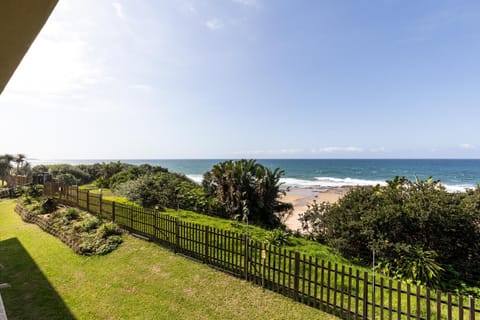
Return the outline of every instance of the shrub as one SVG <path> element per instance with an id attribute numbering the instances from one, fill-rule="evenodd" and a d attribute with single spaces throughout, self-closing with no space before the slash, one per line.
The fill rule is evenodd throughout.
<path id="1" fill-rule="evenodd" d="M 78 209 L 69 207 L 70 208 L 66 208 L 63 213 L 64 218 L 68 221 L 77 220 L 80 218 L 80 212 Z"/>
<path id="2" fill-rule="evenodd" d="M 103 223 L 97 230 L 97 235 L 103 238 L 108 238 L 109 236 L 116 235 L 121 235 L 122 233 L 121 229 L 115 223 L 111 222 L 105 222 L 107 223 Z"/>
<path id="3" fill-rule="evenodd" d="M 265 240 L 268 244 L 276 246 L 288 245 L 290 241 L 290 234 L 284 230 L 279 228 L 273 230 L 268 232 L 265 237 Z"/>
<path id="4" fill-rule="evenodd" d="M 28 187 L 27 187 L 24 193 L 27 197 L 32 198 L 37 198 L 43 195 L 43 186 L 41 185 L 33 185 Z"/>
<path id="5" fill-rule="evenodd" d="M 52 198 L 47 198 L 41 202 L 42 214 L 50 213 L 55 211 L 56 209 L 57 211 L 58 202 L 56 199 Z"/>
<path id="6" fill-rule="evenodd" d="M 280 178 L 284 175 L 284 171 L 278 169 L 272 170 L 258 163 L 254 160 L 243 160 L 235 161 L 229 160 L 214 165 L 210 171 L 204 174 L 202 185 L 207 196 L 216 197 L 229 218 L 247 221 L 271 228 L 280 226 L 281 222 L 278 213 L 291 210 L 293 205 L 279 201 L 279 197 L 284 193 L 280 188 Z"/>
<path id="7" fill-rule="evenodd" d="M 200 187 L 183 175 L 166 172 L 160 172 L 153 175 L 145 175 L 133 180 L 127 181 L 116 186 L 115 194 L 127 197 L 128 199 L 137 203 L 144 207 L 152 208 L 157 206 L 163 208 L 167 207 L 172 208 L 181 208 L 187 210 L 191 210 L 202 209 L 208 206 L 208 204 L 204 197 L 202 198 L 203 193 Z"/>
<path id="8" fill-rule="evenodd" d="M 326 240 L 327 230 L 325 218 L 327 212 L 331 209 L 331 204 L 324 202 L 318 203 L 314 200 L 312 204 L 307 205 L 307 210 L 299 216 L 299 220 L 301 223 L 303 231 L 305 231 L 308 238 L 321 242 L 323 242 Z"/>
<path id="9" fill-rule="evenodd" d="M 21 205 L 26 206 L 32 204 L 32 199 L 29 197 L 24 196 L 20 198 L 19 201 Z"/>
<path id="10" fill-rule="evenodd" d="M 82 219 L 74 224 L 74 229 L 79 232 L 87 232 L 97 228 L 100 224 L 100 220 L 98 218 L 89 214 L 83 216 Z"/>
<path id="11" fill-rule="evenodd" d="M 424 250 L 420 247 L 407 245 L 398 245 L 397 248 L 398 254 L 396 258 L 381 262 L 378 266 L 383 273 L 394 278 L 414 283 L 418 285 L 424 284 L 433 287 L 440 287 L 441 275 L 444 270 L 437 262 L 438 254 L 432 250 Z"/>
<path id="12" fill-rule="evenodd" d="M 80 242 L 78 247 L 81 254 L 86 255 L 94 255 L 92 254 L 102 255 L 106 254 L 112 251 L 118 247 L 123 241 L 120 235 L 112 235 L 107 238 L 103 238 L 97 234 L 85 233 L 80 237 Z"/>
<path id="13" fill-rule="evenodd" d="M 99 255 L 103 255 L 108 253 L 116 249 L 123 241 L 120 235 L 112 235 L 107 238 L 105 242 L 101 243 L 95 251 L 95 254 Z"/>
<path id="14" fill-rule="evenodd" d="M 358 258 L 369 262 L 374 248 L 379 260 L 390 265 L 391 270 L 396 269 L 400 274 L 405 275 L 414 281 L 441 285 L 436 281 L 440 275 L 443 285 L 451 282 L 455 279 L 477 286 L 480 282 L 480 231 L 477 207 L 480 191 L 476 190 L 469 193 L 447 193 L 439 182 L 431 179 L 410 181 L 403 177 L 397 177 L 385 186 L 367 187 L 356 187 L 325 212 L 325 220 L 327 231 L 327 241 L 345 256 Z M 439 275 L 432 274 L 433 270 L 441 270 L 433 266 L 437 266 L 446 270 Z"/>

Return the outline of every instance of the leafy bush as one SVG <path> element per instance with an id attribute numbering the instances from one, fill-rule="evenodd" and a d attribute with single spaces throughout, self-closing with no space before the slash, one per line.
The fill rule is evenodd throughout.
<path id="1" fill-rule="evenodd" d="M 280 178 L 284 175 L 284 171 L 279 169 L 271 170 L 253 160 L 245 160 L 233 161 L 229 160 L 214 165 L 210 171 L 204 174 L 202 185 L 207 196 L 216 198 L 228 217 L 239 220 L 245 220 L 271 228 L 281 225 L 281 222 L 278 213 L 291 210 L 293 205 L 279 201 L 279 197 L 284 193 L 280 188 Z"/>
<path id="2" fill-rule="evenodd" d="M 112 235 L 105 239 L 107 240 L 98 244 L 100 245 L 95 249 L 95 254 L 100 255 L 104 255 L 116 249 L 123 241 L 120 235 Z"/>
<path id="3" fill-rule="evenodd" d="M 26 196 L 24 196 L 20 198 L 19 201 L 22 206 L 27 206 L 31 204 L 35 200 L 31 198 Z"/>
<path id="4" fill-rule="evenodd" d="M 397 257 L 392 259 L 383 261 L 377 267 L 385 274 L 394 278 L 417 284 L 418 285 L 424 284 L 433 287 L 437 287 L 441 286 L 441 275 L 444 270 L 437 262 L 438 255 L 435 251 L 431 250 L 424 251 L 422 248 L 408 245 L 398 245 L 397 248 L 398 253 Z"/>
<path id="5" fill-rule="evenodd" d="M 123 241 L 120 235 L 114 235 L 107 237 L 109 238 L 104 238 L 95 233 L 83 233 L 80 238 L 79 250 L 81 254 L 86 255 L 94 255 L 92 254 L 102 255 L 106 254 L 112 251 L 117 248 Z"/>
<path id="6" fill-rule="evenodd" d="M 78 181 L 75 176 L 69 173 L 68 173 L 57 174 L 56 178 L 59 182 L 65 185 L 69 186 L 78 184 Z"/>
<path id="7" fill-rule="evenodd" d="M 42 196 L 43 194 L 43 185 L 33 185 L 28 187 L 27 187 L 24 193 L 26 197 L 33 198 L 38 198 Z"/>
<path id="8" fill-rule="evenodd" d="M 63 212 L 63 217 L 64 217 L 66 221 L 70 221 L 77 220 L 80 218 L 80 212 L 78 209 L 69 207 L 70 208 L 66 208 Z"/>
<path id="9" fill-rule="evenodd" d="M 52 198 L 45 198 L 41 203 L 42 214 L 50 213 L 55 211 L 56 209 L 57 211 L 58 202 L 56 199 Z"/>
<path id="10" fill-rule="evenodd" d="M 203 211 L 210 204 L 206 199 L 200 187 L 183 175 L 166 172 L 160 172 L 153 175 L 145 175 L 133 180 L 127 181 L 118 185 L 114 191 L 115 194 L 127 197 L 129 200 L 134 201 L 144 207 L 176 208 L 180 208 L 188 210 L 196 210 Z"/>
<path id="11" fill-rule="evenodd" d="M 121 235 L 122 233 L 120 228 L 115 223 L 111 222 L 107 222 L 100 225 L 100 227 L 96 230 L 97 235 L 105 239 L 106 238 L 113 235 Z"/>
<path id="12" fill-rule="evenodd" d="M 311 204 L 307 205 L 307 210 L 303 213 L 299 215 L 299 220 L 301 223 L 303 231 L 306 232 L 306 236 L 311 239 L 316 241 L 323 242 L 326 240 L 327 231 L 326 222 L 326 213 L 331 209 L 331 204 L 324 202 L 318 203 L 314 200 Z"/>
<path id="13" fill-rule="evenodd" d="M 88 215 L 84 215 L 84 217 L 79 221 L 74 224 L 74 229 L 79 232 L 87 232 L 97 228 L 100 224 L 100 220 L 96 217 L 89 214 Z"/>
<path id="14" fill-rule="evenodd" d="M 65 164 L 56 164 L 54 165 L 42 166 L 37 169 L 35 166 L 33 169 L 34 172 L 45 172 L 48 168 L 48 172 L 56 179 L 63 182 L 68 185 L 77 184 L 82 184 L 87 183 L 93 181 L 94 177 L 93 177 L 88 173 L 82 170 L 80 166 L 76 166 Z"/>
<path id="15" fill-rule="evenodd" d="M 53 212 L 45 218 L 49 226 L 58 232 L 61 232 L 68 237 L 77 241 L 80 254 L 91 255 L 95 254 L 99 255 L 108 253 L 112 251 L 122 243 L 122 231 L 115 223 L 111 222 L 102 223 L 102 221 L 89 213 L 81 211 L 75 208 L 65 208 Z M 41 203 L 35 202 L 27 207 L 31 213 L 38 214 L 43 211 Z"/>
<path id="16" fill-rule="evenodd" d="M 480 284 L 480 209 L 480 189 L 466 193 L 448 193 L 440 183 L 431 179 L 410 181 L 406 178 L 397 177 L 385 186 L 367 187 L 358 187 L 354 189 L 325 211 L 324 222 L 327 230 L 326 237 L 329 244 L 348 257 L 360 258 L 366 262 L 371 260 L 372 250 L 375 249 L 377 256 L 382 263 L 389 265 L 390 273 L 395 269 L 399 274 L 407 276 L 414 281 L 426 284 L 449 285 L 458 281 L 474 285 Z M 314 218 L 309 224 L 316 224 L 318 218 Z M 441 284 L 437 280 L 441 277 Z"/>
<path id="17" fill-rule="evenodd" d="M 128 181 L 135 180 L 143 176 L 150 176 L 155 175 L 159 173 L 168 173 L 168 170 L 162 167 L 158 166 L 153 166 L 146 164 L 141 165 L 128 167 L 124 170 L 113 175 L 109 180 L 109 187 L 112 189 L 116 189 L 119 185 Z"/>
<path id="18" fill-rule="evenodd" d="M 265 240 L 268 244 L 276 246 L 288 245 L 290 242 L 290 234 L 284 230 L 279 228 L 269 231 L 265 237 Z"/>

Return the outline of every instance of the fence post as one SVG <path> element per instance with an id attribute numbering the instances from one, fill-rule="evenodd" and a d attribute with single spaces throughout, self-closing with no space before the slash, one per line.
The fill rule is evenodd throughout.
<path id="1" fill-rule="evenodd" d="M 180 243 L 180 223 L 179 218 L 175 218 L 175 242 L 174 253 L 176 253 L 179 251 Z"/>
<path id="2" fill-rule="evenodd" d="M 130 211 L 129 209 L 130 213 L 130 227 L 132 231 L 134 230 L 133 227 L 133 206 L 130 205 L 129 207 Z"/>
<path id="3" fill-rule="evenodd" d="M 248 258 L 249 242 L 248 235 L 244 235 L 245 239 L 244 262 L 244 274 L 245 280 L 249 281 L 248 280 L 248 263 L 249 259 Z"/>
<path id="4" fill-rule="evenodd" d="M 78 207 L 79 205 L 79 189 L 77 184 L 76 189 L 76 203 Z"/>
<path id="5" fill-rule="evenodd" d="M 205 236 L 204 234 L 205 240 L 205 248 L 204 261 L 207 265 L 209 262 L 209 226 L 206 226 L 205 229 Z"/>
<path id="6" fill-rule="evenodd" d="M 102 211 L 102 193 L 100 193 L 99 196 L 99 212 L 100 218 L 103 218 Z"/>
<path id="7" fill-rule="evenodd" d="M 363 304 L 363 319 L 368 319 L 368 272 L 364 272 L 364 277 Z"/>
<path id="8" fill-rule="evenodd" d="M 87 190 L 86 195 L 86 207 L 88 212 L 90 211 L 89 208 L 90 210 L 89 205 L 89 190 Z"/>
<path id="9" fill-rule="evenodd" d="M 112 221 L 115 222 L 115 201 L 112 201 Z"/>
<path id="10" fill-rule="evenodd" d="M 158 212 L 155 208 L 153 211 L 154 215 L 154 239 L 157 240 L 158 240 Z"/>
<path id="11" fill-rule="evenodd" d="M 470 306 L 469 315 L 469 320 L 475 320 L 475 303 L 474 298 L 473 296 L 469 296 L 469 308 Z"/>
<path id="12" fill-rule="evenodd" d="M 295 253 L 294 270 L 294 297 L 295 301 L 299 301 L 299 284 L 300 264 L 300 254 L 297 250 Z"/>

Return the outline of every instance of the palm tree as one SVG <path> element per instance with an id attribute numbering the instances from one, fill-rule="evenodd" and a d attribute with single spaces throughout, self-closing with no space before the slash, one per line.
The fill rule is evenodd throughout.
<path id="1" fill-rule="evenodd" d="M 26 155 L 22 154 L 17 154 L 16 157 L 15 156 L 13 160 L 16 164 L 16 173 L 17 175 L 21 172 L 20 171 L 21 164 L 22 166 L 25 161 L 26 157 Z"/>
<path id="2" fill-rule="evenodd" d="M 23 166 L 22 164 L 21 171 L 22 175 L 29 176 L 32 174 L 32 169 L 31 165 L 28 161 L 24 161 Z"/>
<path id="3" fill-rule="evenodd" d="M 2 181 L 2 185 L 4 185 L 5 181 L 6 181 L 12 167 L 11 163 L 14 158 L 12 155 L 6 154 L 1 156 L 0 157 L 0 176 Z"/>
<path id="4" fill-rule="evenodd" d="M 229 160 L 214 165 L 212 169 L 204 175 L 203 186 L 207 195 L 216 197 L 225 209 L 228 216 L 235 219 L 249 220 L 256 223 L 271 227 L 278 225 L 280 222 L 276 213 L 282 212 L 291 208 L 290 204 L 282 203 L 278 199 L 282 193 L 280 179 L 285 172 L 279 169 L 271 170 L 258 163 L 254 160 L 243 160 L 235 161 Z"/>

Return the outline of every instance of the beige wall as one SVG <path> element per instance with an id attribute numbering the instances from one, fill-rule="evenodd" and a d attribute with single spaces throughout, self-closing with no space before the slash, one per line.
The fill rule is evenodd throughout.
<path id="1" fill-rule="evenodd" d="M 37 35 L 47 20 L 58 0 L 0 0 L 0 95 L 14 72 Z"/>

